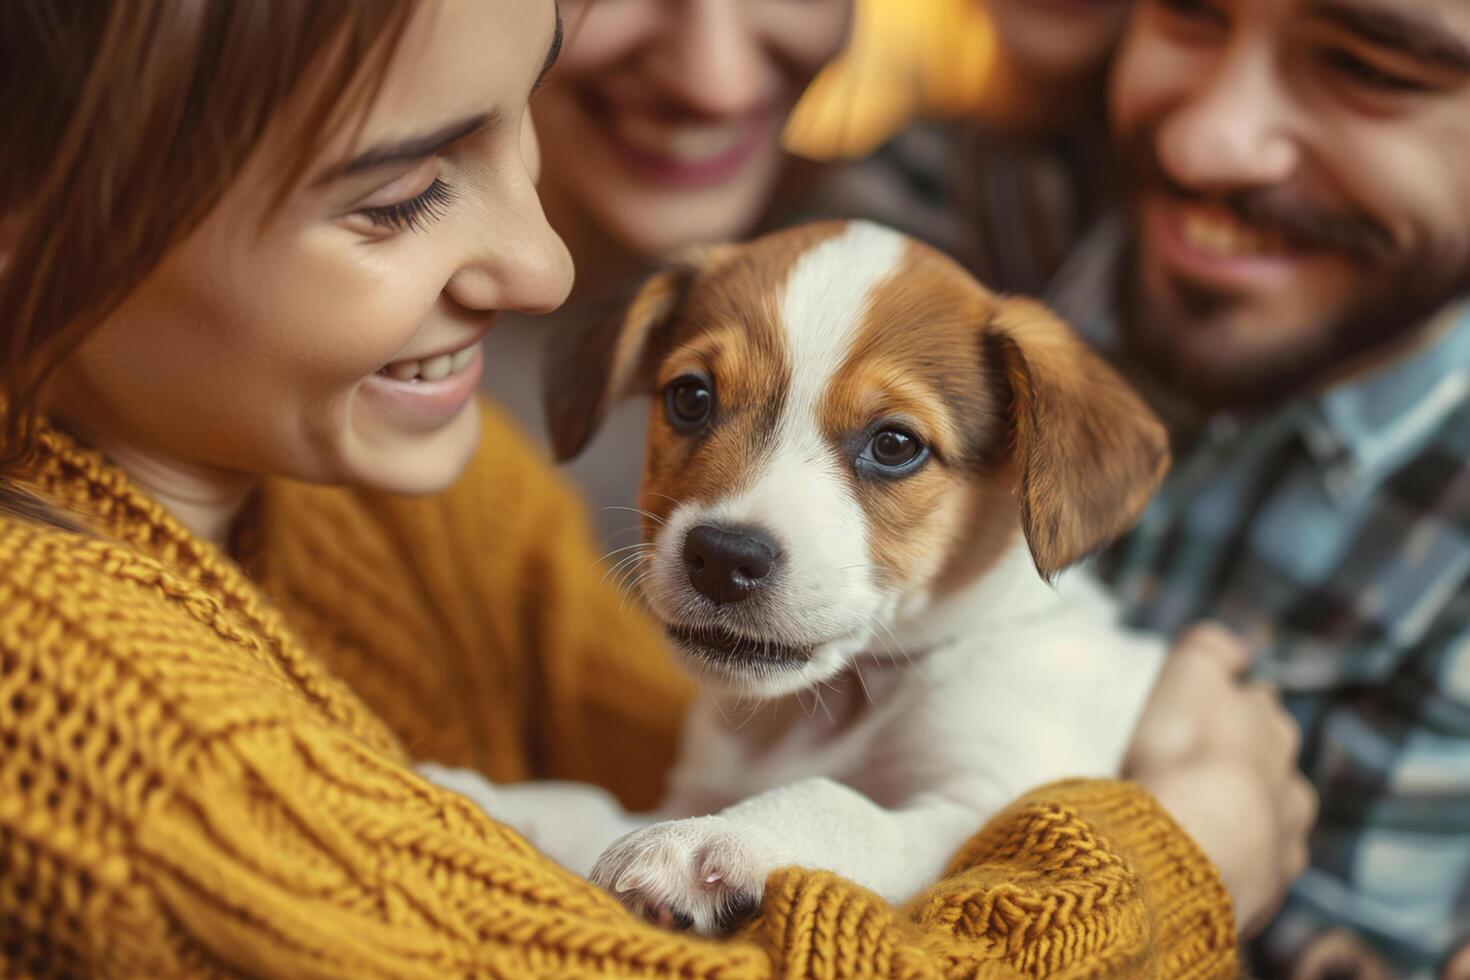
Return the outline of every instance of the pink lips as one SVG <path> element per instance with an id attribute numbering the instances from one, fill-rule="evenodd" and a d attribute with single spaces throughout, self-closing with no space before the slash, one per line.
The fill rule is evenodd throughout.
<path id="1" fill-rule="evenodd" d="M 596 124 L 597 130 L 626 167 L 643 180 L 662 187 L 689 190 L 705 189 L 721 185 L 741 173 L 754 157 L 774 140 L 779 132 L 780 115 L 772 111 L 759 111 L 747 115 L 748 134 L 729 150 L 709 159 L 690 161 L 663 155 L 630 143 L 621 135 L 611 115 L 620 109 L 611 108 L 596 92 L 584 91 L 581 98 L 583 113 Z"/>
<path id="2" fill-rule="evenodd" d="M 688 163 L 648 154 L 627 144 L 609 129 L 604 128 L 604 134 L 630 168 L 651 182 L 682 189 L 702 189 L 720 185 L 738 174 L 755 154 L 762 142 L 759 136 L 755 136 L 726 154 L 714 159 L 697 163 Z"/>
<path id="3" fill-rule="evenodd" d="M 364 383 L 364 392 L 410 426 L 425 429 L 435 428 L 448 422 L 460 413 L 476 391 L 484 366 L 482 349 L 477 346 L 469 363 L 455 373 L 433 381 L 418 379 L 400 381 L 380 373 L 369 377 Z"/>

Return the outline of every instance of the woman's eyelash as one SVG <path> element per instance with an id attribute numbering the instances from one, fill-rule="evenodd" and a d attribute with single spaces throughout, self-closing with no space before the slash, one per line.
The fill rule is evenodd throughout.
<path id="1" fill-rule="evenodd" d="M 398 230 L 418 230 L 431 221 L 441 216 L 452 199 L 450 187 L 440 179 L 435 178 L 424 191 L 412 198 L 389 205 L 361 209 L 359 213 L 377 225 Z"/>

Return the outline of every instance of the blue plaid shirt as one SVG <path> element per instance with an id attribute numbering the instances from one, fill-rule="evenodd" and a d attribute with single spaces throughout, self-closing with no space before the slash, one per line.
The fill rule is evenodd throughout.
<path id="1" fill-rule="evenodd" d="M 1300 398 L 1249 422 L 1220 414 L 1176 445 L 1176 467 L 1134 532 L 1098 560 L 1098 570 L 1120 597 L 1131 623 L 1171 634 L 1202 618 L 1219 619 L 1237 630 L 1257 652 L 1257 672 L 1278 684 L 1305 735 L 1301 764 L 1322 795 L 1321 818 L 1311 840 L 1312 867 L 1297 883 L 1282 914 L 1257 947 L 1264 974 L 1283 976 L 1293 956 L 1326 927 L 1344 924 L 1366 937 L 1406 976 L 1431 976 L 1449 951 L 1470 939 L 1470 299 L 1442 311 L 1426 345 L 1377 370 Z M 1087 239 L 1055 281 L 1050 299 L 1089 340 L 1108 353 L 1116 338 L 1112 300 L 1125 231 L 1110 221 Z"/>

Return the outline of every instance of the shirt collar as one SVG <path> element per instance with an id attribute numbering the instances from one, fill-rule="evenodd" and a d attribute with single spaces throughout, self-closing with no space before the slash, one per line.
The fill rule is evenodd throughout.
<path id="1" fill-rule="evenodd" d="M 1329 495 L 1341 500 L 1372 492 L 1424 444 L 1449 415 L 1470 401 L 1470 297 L 1463 297 L 1443 308 L 1426 327 L 1429 342 L 1404 355 L 1320 391 L 1300 396 L 1271 414 L 1298 432 L 1311 458 L 1316 462 Z M 1118 269 L 1128 242 L 1127 225 L 1116 213 L 1098 222 L 1057 275 L 1047 293 L 1048 301 L 1091 343 L 1105 351 L 1118 349 L 1117 298 Z M 1227 431 L 1239 428 L 1228 418 L 1212 419 L 1210 428 Z"/>
<path id="2" fill-rule="evenodd" d="M 1425 328 L 1430 341 L 1406 355 L 1333 386 L 1310 398 L 1303 424 L 1320 438 L 1307 444 L 1324 464 L 1334 467 L 1343 493 L 1376 488 L 1407 460 L 1458 409 L 1470 399 L 1470 298 L 1463 298 L 1442 309 Z"/>

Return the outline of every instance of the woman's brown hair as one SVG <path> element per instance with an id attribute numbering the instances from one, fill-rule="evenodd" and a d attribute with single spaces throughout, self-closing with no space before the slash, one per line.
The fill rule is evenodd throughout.
<path id="1" fill-rule="evenodd" d="M 7 0 L 0 4 L 0 103 L 5 115 L 0 146 L 0 398 L 5 424 L 0 440 L 0 469 L 22 462 L 31 448 L 40 389 L 61 359 L 156 267 L 165 254 L 193 230 L 223 195 L 285 103 L 300 91 L 304 104 L 292 107 L 291 157 L 280 176 L 283 197 L 327 138 L 370 103 L 413 8 L 406 0 Z"/>
<path id="2" fill-rule="evenodd" d="M 291 112 L 293 154 L 280 176 L 283 197 L 327 138 L 367 108 L 413 9 L 410 0 L 5 0 L 0 3 L 0 99 L 5 137 L 0 142 L 0 411 L 0 475 L 25 460 L 33 447 L 37 406 L 43 385 L 58 363 L 192 231 L 223 195 L 285 103 L 300 91 L 303 100 Z M 37 509 L 0 478 L 0 510 L 35 517 Z"/>

